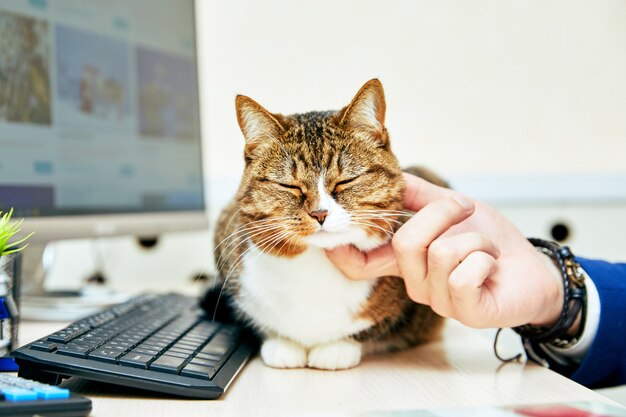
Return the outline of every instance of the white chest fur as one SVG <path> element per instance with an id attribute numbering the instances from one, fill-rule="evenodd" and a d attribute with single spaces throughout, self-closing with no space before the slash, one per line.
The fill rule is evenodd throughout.
<path id="1" fill-rule="evenodd" d="M 269 334 L 273 333 L 293 340 L 305 346 L 312 346 L 340 339 L 370 327 L 373 322 L 358 317 L 361 310 L 371 291 L 375 281 L 351 281 L 344 277 L 328 259 L 321 248 L 311 247 L 302 254 L 291 259 L 275 257 L 255 250 L 244 261 L 244 272 L 240 278 L 241 286 L 239 305 L 253 320 L 262 329 Z"/>

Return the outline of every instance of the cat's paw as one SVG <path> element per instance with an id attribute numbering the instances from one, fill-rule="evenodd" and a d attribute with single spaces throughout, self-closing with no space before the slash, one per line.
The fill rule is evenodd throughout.
<path id="1" fill-rule="evenodd" d="M 349 369 L 356 366 L 360 363 L 362 354 L 362 347 L 360 343 L 350 340 L 342 340 L 336 342 L 315 346 L 309 352 L 307 363 L 308 367 L 329 370 Z"/>
<path id="2" fill-rule="evenodd" d="M 265 364 L 268 366 L 276 368 L 301 368 L 306 366 L 307 357 L 305 348 L 289 340 L 281 338 L 269 338 L 262 343 L 261 352 L 261 356 Z"/>

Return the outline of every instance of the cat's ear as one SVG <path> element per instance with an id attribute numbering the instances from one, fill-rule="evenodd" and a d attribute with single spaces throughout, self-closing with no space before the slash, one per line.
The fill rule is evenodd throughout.
<path id="1" fill-rule="evenodd" d="M 248 97 L 241 95 L 237 95 L 235 102 L 238 123 L 244 136 L 246 141 L 245 154 L 246 159 L 252 159 L 255 149 L 261 144 L 272 140 L 278 137 L 280 137 L 285 128 L 281 122 L 282 117 L 279 115 L 274 115 L 268 111 L 255 101 Z"/>
<path id="2" fill-rule="evenodd" d="M 372 79 L 363 85 L 347 107 L 340 111 L 339 116 L 339 123 L 350 128 L 363 136 L 376 140 L 382 145 L 386 146 L 388 142 L 388 136 L 384 126 L 386 106 L 384 91 L 381 82 L 377 79 Z"/>

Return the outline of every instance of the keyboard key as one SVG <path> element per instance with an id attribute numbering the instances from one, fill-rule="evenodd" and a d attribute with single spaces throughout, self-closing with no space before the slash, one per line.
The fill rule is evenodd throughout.
<path id="1" fill-rule="evenodd" d="M 216 359 L 205 359 L 196 357 L 192 359 L 191 363 L 195 365 L 198 365 L 210 367 L 215 367 L 218 363 L 220 358 Z"/>
<path id="2" fill-rule="evenodd" d="M 72 343 L 74 343 L 82 345 L 89 346 L 90 350 L 94 349 L 105 342 L 106 340 L 103 339 L 98 337 L 89 337 L 89 335 L 85 335 L 80 337 L 73 340 Z"/>
<path id="3" fill-rule="evenodd" d="M 37 395 L 34 391 L 22 388 L 16 387 L 6 387 L 1 389 L 0 389 L 6 401 L 31 401 L 37 399 Z"/>
<path id="4" fill-rule="evenodd" d="M 181 372 L 181 376 L 186 376 L 199 378 L 206 379 L 211 379 L 215 375 L 216 371 L 215 367 L 193 364 L 195 363 L 191 363 L 186 365 Z"/>
<path id="5" fill-rule="evenodd" d="M 94 328 L 96 328 L 106 323 L 107 323 L 115 318 L 115 316 L 112 312 L 108 311 L 102 313 L 100 313 L 87 319 L 86 319 L 85 323 L 90 326 Z"/>
<path id="6" fill-rule="evenodd" d="M 182 340 L 188 340 L 200 343 L 202 343 L 207 340 L 207 336 L 208 335 L 195 332 L 190 332 L 185 335 Z"/>
<path id="7" fill-rule="evenodd" d="M 102 346 L 102 349 L 106 349 L 119 352 L 122 354 L 126 353 L 131 348 L 117 344 L 106 343 L 106 344 Z"/>
<path id="8" fill-rule="evenodd" d="M 67 343 L 73 339 L 87 332 L 91 329 L 86 325 L 72 325 L 60 331 L 48 336 L 48 340 L 54 342 Z"/>
<path id="9" fill-rule="evenodd" d="M 154 357 L 158 355 L 160 352 L 159 350 L 149 349 L 140 347 L 136 347 L 138 348 L 133 349 L 133 352 L 142 354 Z"/>
<path id="10" fill-rule="evenodd" d="M 187 350 L 194 352 L 199 349 L 201 344 L 198 343 L 194 344 L 188 343 L 181 341 L 180 341 L 176 343 L 171 347 Z"/>
<path id="11" fill-rule="evenodd" d="M 175 351 L 169 350 L 168 350 L 164 353 L 168 356 L 176 357 L 181 358 L 187 359 L 188 358 L 192 355 L 188 353 L 183 353 Z"/>
<path id="12" fill-rule="evenodd" d="M 150 339 L 147 340 L 147 341 L 142 344 L 142 345 L 147 346 L 151 346 L 160 350 L 162 350 L 169 346 L 169 343 L 160 342 L 158 341 L 154 341 Z"/>
<path id="13" fill-rule="evenodd" d="M 88 352 L 91 350 L 90 346 L 72 343 L 66 344 L 68 345 L 61 346 L 57 349 L 57 353 L 70 356 L 81 357 L 86 357 Z"/>
<path id="14" fill-rule="evenodd" d="M 116 363 L 117 359 L 123 355 L 123 352 L 113 349 L 103 348 L 94 351 L 88 354 L 89 359 L 92 359 L 105 362 Z"/>
<path id="15" fill-rule="evenodd" d="M 119 364 L 123 366 L 127 366 L 146 369 L 148 368 L 148 364 L 154 359 L 154 355 L 148 355 L 136 352 L 136 351 L 132 351 L 119 359 Z"/>
<path id="16" fill-rule="evenodd" d="M 202 321 L 204 322 L 199 322 L 197 326 L 192 330 L 192 332 L 196 332 L 200 334 L 203 334 L 207 336 L 207 338 L 212 336 L 221 326 L 219 323 L 210 321 Z"/>
<path id="17" fill-rule="evenodd" d="M 158 352 L 156 353 L 157 355 L 164 351 L 166 347 L 161 347 L 152 345 L 148 343 L 143 343 L 136 347 L 134 350 L 140 349 L 148 351 L 154 351 Z"/>
<path id="18" fill-rule="evenodd" d="M 69 398 L 71 392 L 67 389 L 54 386 L 45 385 L 41 385 L 35 386 L 31 388 L 37 395 L 38 398 L 47 400 L 54 399 L 62 399 Z"/>
<path id="19" fill-rule="evenodd" d="M 174 351 L 182 353 L 186 353 L 189 355 L 190 355 L 195 352 L 195 349 L 191 349 L 187 347 L 176 344 L 174 345 L 168 349 L 168 352 L 170 352 Z"/>
<path id="20" fill-rule="evenodd" d="M 106 346 L 111 348 L 115 348 L 121 350 L 126 351 L 130 350 L 133 346 L 134 345 L 133 343 L 120 341 L 118 339 L 114 339 L 106 343 Z"/>
<path id="21" fill-rule="evenodd" d="M 31 349 L 48 352 L 52 352 L 57 349 L 57 345 L 56 344 L 52 342 L 42 341 L 36 341 L 38 342 L 33 342 L 30 347 Z"/>
<path id="22" fill-rule="evenodd" d="M 201 350 L 203 353 L 221 356 L 226 354 L 229 351 L 233 344 L 233 340 L 227 337 L 219 334 L 210 340 L 208 344 L 204 346 Z"/>
<path id="23" fill-rule="evenodd" d="M 216 361 L 220 360 L 223 356 L 219 355 L 209 354 L 201 352 L 200 352 L 194 357 L 196 358 Z"/>
<path id="24" fill-rule="evenodd" d="M 165 354 L 161 356 L 151 364 L 150 363 L 149 369 L 163 372 L 172 373 L 178 374 L 183 367 L 184 363 L 186 362 L 186 358 L 179 358 Z"/>

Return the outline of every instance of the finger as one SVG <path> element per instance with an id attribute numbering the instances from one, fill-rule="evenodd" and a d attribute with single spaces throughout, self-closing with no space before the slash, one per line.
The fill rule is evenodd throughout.
<path id="1" fill-rule="evenodd" d="M 487 279 L 497 267 L 496 260 L 492 255 L 481 251 L 477 251 L 469 254 L 450 275 L 449 282 L 450 295 L 453 306 L 455 318 L 468 326 L 479 328 L 497 326 L 498 321 L 496 303 L 490 290 L 486 284 Z"/>
<path id="2" fill-rule="evenodd" d="M 383 276 L 400 276 L 400 272 L 391 245 L 387 244 L 370 252 L 363 252 L 351 245 L 343 246 L 326 251 L 327 256 L 344 275 L 350 279 L 357 280 L 371 279 Z"/>
<path id="3" fill-rule="evenodd" d="M 500 251 L 493 241 L 483 234 L 475 232 L 468 232 L 461 234 L 441 237 L 433 241 L 428 249 L 428 277 L 432 278 L 440 276 L 445 277 L 445 285 L 447 286 L 448 278 L 453 270 L 457 268 L 467 256 L 474 252 L 478 251 L 487 253 L 496 259 L 500 256 Z"/>
<path id="4" fill-rule="evenodd" d="M 471 254 L 478 251 L 487 253 L 494 258 L 499 257 L 499 250 L 490 239 L 479 233 L 471 232 L 452 236 L 439 238 L 432 242 L 428 250 L 428 258 L 427 275 L 426 280 L 429 287 L 430 299 L 430 303 L 434 310 L 441 315 L 448 316 L 454 311 L 450 288 L 450 280 L 452 272 Z"/>
<path id="5" fill-rule="evenodd" d="M 403 177 L 405 181 L 406 187 L 404 195 L 404 207 L 413 211 L 418 211 L 426 205 L 434 201 L 443 198 L 461 194 L 447 188 L 441 187 L 431 183 L 423 179 L 404 172 Z"/>
<path id="6" fill-rule="evenodd" d="M 467 218 L 473 212 L 473 206 L 465 207 L 458 201 L 452 198 L 443 198 L 432 202 L 419 211 L 396 232 L 392 240 L 392 244 L 401 275 L 407 281 L 407 290 L 410 291 L 409 295 L 421 299 L 424 294 L 419 293 L 424 290 L 422 283 L 426 276 L 427 270 L 427 250 L 431 243 L 452 226 Z"/>

